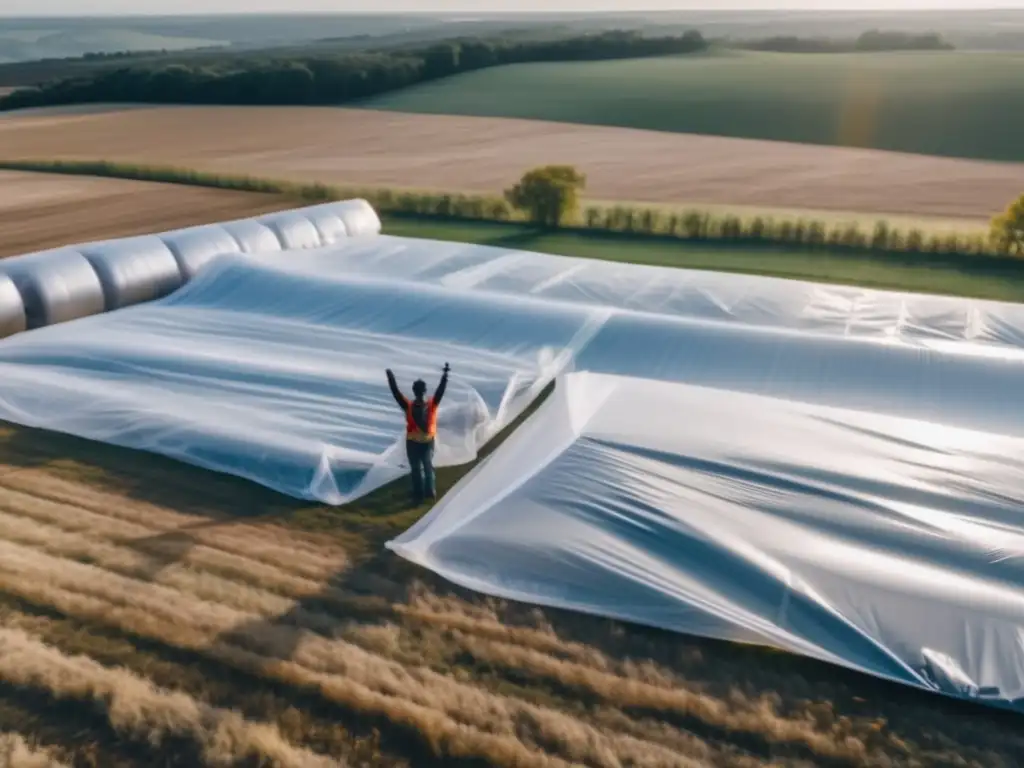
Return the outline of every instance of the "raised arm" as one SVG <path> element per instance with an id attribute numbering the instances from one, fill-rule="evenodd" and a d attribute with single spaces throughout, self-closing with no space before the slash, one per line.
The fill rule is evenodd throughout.
<path id="1" fill-rule="evenodd" d="M 408 407 L 408 402 L 399 389 L 394 374 L 389 368 L 386 372 L 389 386 L 392 395 L 399 406 L 404 412 Z"/>
<path id="2" fill-rule="evenodd" d="M 444 368 L 442 377 L 434 395 L 434 400 L 435 404 L 440 404 L 446 390 L 450 368 L 449 364 L 447 362 Z"/>

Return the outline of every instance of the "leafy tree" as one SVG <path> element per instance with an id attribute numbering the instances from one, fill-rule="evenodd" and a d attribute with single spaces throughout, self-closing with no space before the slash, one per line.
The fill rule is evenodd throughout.
<path id="1" fill-rule="evenodd" d="M 335 54 L 298 53 L 277 58 L 270 51 L 199 56 L 184 54 L 147 59 L 135 56 L 113 57 L 97 60 L 72 60 L 20 77 L 18 82 L 39 82 L 38 87 L 22 88 L 0 99 L 0 110 L 51 105 L 102 101 L 155 103 L 232 104 L 339 104 L 482 68 L 520 62 L 565 61 L 590 61 L 694 53 L 709 46 L 699 32 L 688 32 L 680 36 L 650 37 L 631 32 L 612 31 L 558 39 L 518 39 L 514 37 L 447 40 L 428 45 Z"/>
<path id="2" fill-rule="evenodd" d="M 512 207 L 525 213 L 531 222 L 541 226 L 555 228 L 561 226 L 578 211 L 580 193 L 586 186 L 586 176 L 573 167 L 565 165 L 550 165 L 528 171 L 516 185 L 505 192 L 505 198 Z"/>
<path id="3" fill-rule="evenodd" d="M 1024 255 L 1024 194 L 1010 204 L 1005 212 L 993 219 L 991 229 L 991 235 L 993 240 L 1000 249 L 1013 255 Z"/>

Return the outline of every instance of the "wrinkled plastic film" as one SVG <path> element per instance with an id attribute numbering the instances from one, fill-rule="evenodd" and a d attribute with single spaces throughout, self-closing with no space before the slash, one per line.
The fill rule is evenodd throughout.
<path id="1" fill-rule="evenodd" d="M 165 299 L 16 336 L 0 347 L 0 375 L 4 381 L 0 418 L 171 456 L 200 466 L 245 477 L 292 496 L 341 504 L 405 474 L 404 419 L 387 388 L 384 368 L 393 367 L 405 392 L 420 377 L 436 388 L 444 361 L 455 369 L 439 420 L 438 466 L 469 463 L 486 440 L 522 412 L 568 360 L 552 351 L 570 348 L 591 319 L 585 308 L 536 306 L 512 297 L 491 297 L 347 276 L 336 269 L 314 276 L 241 256 L 220 256 L 183 289 Z"/>
<path id="2" fill-rule="evenodd" d="M 0 418 L 157 452 L 253 480 L 294 496 L 344 504 L 404 475 L 403 421 L 382 374 L 390 366 L 407 393 L 416 377 L 435 387 L 445 361 L 455 370 L 440 416 L 438 465 L 468 463 L 487 440 L 524 410 L 554 377 L 562 376 L 550 401 L 420 522 L 388 546 L 448 578 L 482 592 L 714 637 L 765 643 L 946 694 L 1015 706 L 1022 694 L 1021 651 L 1012 643 L 1024 630 L 1019 562 L 1021 491 L 1020 440 L 1024 438 L 1024 306 L 576 259 L 459 244 L 362 235 L 337 206 L 347 237 L 326 248 L 263 252 L 215 256 L 186 286 L 164 299 L 11 337 L 0 345 Z"/>
<path id="3" fill-rule="evenodd" d="M 1024 483 L 1024 438 L 688 385 L 591 374 L 573 374 L 558 382 L 555 395 L 485 463 L 416 525 L 387 547 L 460 585 L 502 598 L 574 610 L 701 636 L 770 645 L 932 691 L 1007 706 L 1024 705 L 1024 570 L 1018 562 L 1024 543 L 1021 489 Z"/>

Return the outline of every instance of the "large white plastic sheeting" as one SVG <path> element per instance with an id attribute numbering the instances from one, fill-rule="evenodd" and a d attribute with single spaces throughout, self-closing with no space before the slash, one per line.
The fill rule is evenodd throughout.
<path id="1" fill-rule="evenodd" d="M 558 381 L 554 395 L 494 454 L 420 522 L 387 546 L 460 585 L 496 596 L 585 612 L 702 636 L 766 644 L 930 690 L 1002 705 L 1024 705 L 1024 512 L 1024 438 L 948 427 L 938 423 L 820 406 L 719 389 L 578 372 Z"/>
<path id="2" fill-rule="evenodd" d="M 420 376 L 436 387 L 445 361 L 455 369 L 439 418 L 438 466 L 471 462 L 481 445 L 526 408 L 588 338 L 592 314 L 581 308 L 362 277 L 348 273 L 340 259 L 305 257 L 300 253 L 217 257 L 181 290 L 164 299 L 16 336 L 0 344 L 0 419 L 160 453 L 208 468 L 245 477 L 292 496 L 341 505 L 407 473 L 404 445 L 404 417 L 389 393 L 384 372 L 392 367 L 406 393 Z"/>
<path id="3" fill-rule="evenodd" d="M 178 261 L 165 243 L 157 236 L 141 236 L 76 246 L 96 272 L 104 291 L 106 310 L 114 310 L 166 296 L 181 286 L 184 280 Z"/>
<path id="4" fill-rule="evenodd" d="M 190 280 L 211 260 L 219 254 L 242 253 L 242 247 L 227 229 L 216 224 L 186 228 L 161 234 L 159 237 L 176 259 L 181 273 L 185 280 Z"/>
<path id="5" fill-rule="evenodd" d="M 22 298 L 28 330 L 104 312 L 105 306 L 103 290 L 98 277 L 91 264 L 79 253 L 69 247 L 8 258 L 0 260 L 0 272 L 14 281 Z"/>
<path id="6" fill-rule="evenodd" d="M 993 703 L 1019 703 L 1024 685 L 1022 587 L 1024 456 L 1024 306 L 574 259 L 466 245 L 375 236 L 350 238 L 324 249 L 214 257 L 185 288 L 162 300 L 15 336 L 0 344 L 0 418 L 153 451 L 259 482 L 291 495 L 340 505 L 405 474 L 401 415 L 388 393 L 382 370 L 393 367 L 403 388 L 451 363 L 455 372 L 440 417 L 438 465 L 463 463 L 560 375 L 553 399 L 419 524 L 389 545 L 396 551 L 464 585 L 489 593 L 711 636 L 763 642 L 925 688 Z"/>
<path id="7" fill-rule="evenodd" d="M 1024 305 L 827 285 L 762 277 L 615 263 L 461 244 L 380 236 L 312 254 L 307 264 L 323 258 L 344 264 L 351 273 L 487 294 L 529 297 L 542 303 L 575 306 L 592 313 L 597 327 L 590 342 L 573 355 L 573 369 L 689 383 L 925 419 L 941 418 L 944 423 L 1024 434 L 1024 410 L 1016 406 L 1024 383 Z"/>
<path id="8" fill-rule="evenodd" d="M 20 293 L 14 282 L 9 276 L 0 274 L 0 339 L 26 330 L 26 316 Z"/>
<path id="9" fill-rule="evenodd" d="M 1024 305 L 898 292 L 754 276 L 641 265 L 519 251 L 475 245 L 384 236 L 345 243 L 337 255 L 347 257 L 359 272 L 516 295 L 685 319 L 738 325 L 770 331 L 783 330 L 879 341 L 905 341 L 938 350 L 949 347 L 944 342 L 970 342 L 1024 348 Z M 957 344 L 961 353 L 969 348 Z"/>

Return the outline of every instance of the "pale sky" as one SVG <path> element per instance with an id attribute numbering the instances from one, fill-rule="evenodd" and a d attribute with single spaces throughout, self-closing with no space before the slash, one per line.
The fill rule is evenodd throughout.
<path id="1" fill-rule="evenodd" d="M 363 12 L 376 13 L 392 11 L 419 12 L 447 11 L 480 12 L 485 9 L 496 12 L 523 11 L 629 11 L 685 9 L 693 10 L 776 9 L 825 10 L 829 9 L 886 10 L 975 8 L 979 9 L 1024 8 L 1024 0 L 0 0 L 0 16 L 132 14 L 177 14 L 267 12 Z"/>

